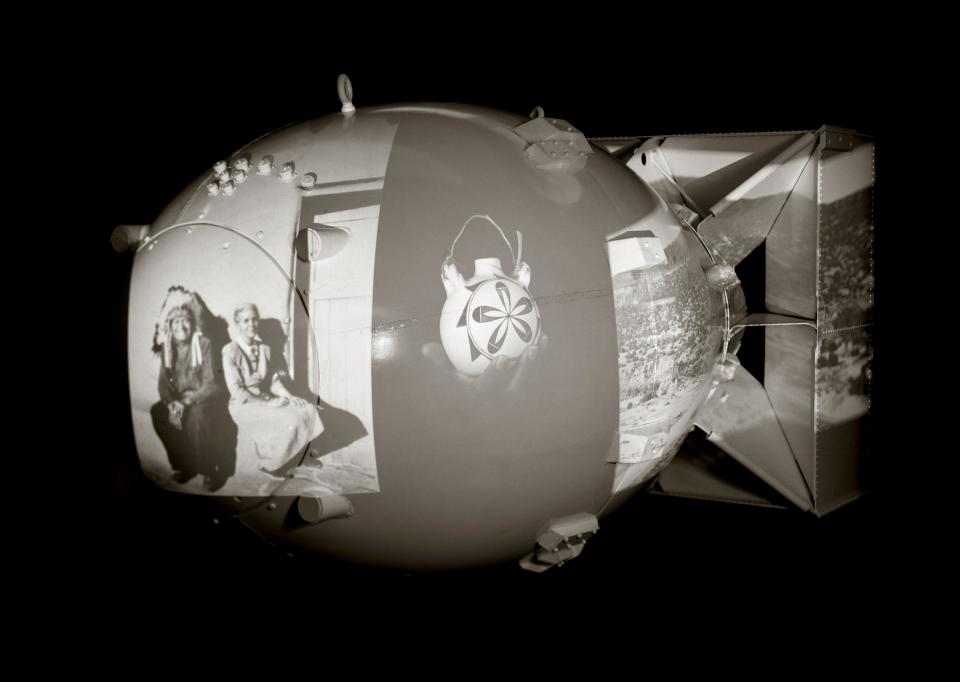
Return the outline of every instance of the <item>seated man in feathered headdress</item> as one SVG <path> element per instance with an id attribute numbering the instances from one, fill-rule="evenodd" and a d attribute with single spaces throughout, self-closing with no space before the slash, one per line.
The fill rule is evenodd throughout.
<path id="1" fill-rule="evenodd" d="M 153 348 L 161 357 L 158 386 L 161 401 L 152 406 L 151 414 L 154 427 L 166 449 L 175 481 L 184 483 L 202 473 L 206 489 L 215 490 L 224 484 L 224 478 L 218 470 L 216 452 L 216 422 L 212 405 L 219 391 L 211 342 L 201 331 L 202 307 L 195 294 L 180 287 L 171 287 L 163 306 L 157 324 Z"/>

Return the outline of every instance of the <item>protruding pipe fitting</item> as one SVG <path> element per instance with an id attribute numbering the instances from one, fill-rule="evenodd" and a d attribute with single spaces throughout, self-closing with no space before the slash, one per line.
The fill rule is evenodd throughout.
<path id="1" fill-rule="evenodd" d="M 232 180 L 228 180 L 220 183 L 220 188 L 222 193 L 226 196 L 232 196 L 235 192 L 235 186 Z"/>
<path id="2" fill-rule="evenodd" d="M 219 177 L 222 174 L 227 170 L 227 161 L 221 160 L 215 163 L 213 167 L 214 174 Z"/>
<path id="3" fill-rule="evenodd" d="M 287 162 L 281 165 L 279 175 L 279 179 L 284 182 L 291 182 L 296 175 L 295 170 L 295 164 L 292 162 Z"/>
<path id="4" fill-rule="evenodd" d="M 241 169 L 234 169 L 231 175 L 231 179 L 236 186 L 245 182 L 247 176 L 245 171 Z"/>
<path id="5" fill-rule="evenodd" d="M 312 524 L 335 518 L 353 516 L 354 508 L 349 498 L 341 495 L 331 495 L 322 497 L 298 497 L 296 505 L 297 511 L 303 521 Z"/>
<path id="6" fill-rule="evenodd" d="M 220 188 L 217 182 L 211 182 L 206 185 L 207 192 L 208 190 L 208 195 L 213 196 L 218 196 L 220 193 Z"/>
<path id="7" fill-rule="evenodd" d="M 111 237 L 111 244 L 117 253 L 136 248 L 142 243 L 149 233 L 150 225 L 121 225 L 114 228 Z"/>
<path id="8" fill-rule="evenodd" d="M 313 188 L 316 183 L 317 177 L 315 173 L 306 173 L 301 179 L 301 187 L 304 189 L 309 189 Z"/>
<path id="9" fill-rule="evenodd" d="M 249 160 L 245 157 L 240 157 L 234 160 L 233 165 L 235 171 L 241 171 L 245 173 L 249 172 L 250 165 Z"/>
<path id="10" fill-rule="evenodd" d="M 261 159 L 258 163 L 258 175 L 269 175 L 272 173 L 273 165 L 273 161 L 272 157 L 266 156 Z"/>

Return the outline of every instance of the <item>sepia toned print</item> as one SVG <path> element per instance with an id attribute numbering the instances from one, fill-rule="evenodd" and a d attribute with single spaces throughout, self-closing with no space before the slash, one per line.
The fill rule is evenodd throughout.
<path id="1" fill-rule="evenodd" d="M 668 463 L 679 447 L 693 417 L 708 389 L 709 374 L 719 352 L 722 335 L 722 302 L 717 292 L 708 288 L 695 249 L 703 248 L 687 233 L 660 229 L 655 232 L 646 231 L 638 237 L 642 249 L 635 268 L 627 270 L 620 259 L 612 257 L 613 293 L 619 346 L 620 414 L 617 490 L 649 480 Z"/>
<path id="2" fill-rule="evenodd" d="M 374 267 L 383 180 L 396 126 L 375 117 L 343 130 L 300 126 L 247 146 L 229 159 L 217 161 L 176 206 L 160 216 L 137 247 L 130 293 L 129 339 L 130 393 L 135 440 L 143 472 L 162 487 L 184 493 L 242 497 L 270 495 L 315 497 L 379 491 L 371 393 L 371 328 Z M 181 408 L 157 407 L 162 355 L 148 341 L 170 288 L 182 290 L 202 301 L 201 337 L 199 370 L 212 368 L 217 390 L 211 402 L 214 429 L 198 431 L 214 449 L 200 465 L 212 457 L 217 468 L 189 477 L 176 454 L 172 463 L 164 442 L 179 439 L 169 417 Z M 175 389 L 197 390 L 192 383 Z M 184 409 L 188 428 L 194 423 Z M 191 452 L 174 444 L 174 451 Z"/>
<path id="3" fill-rule="evenodd" d="M 318 405 L 290 391 L 291 382 L 282 353 L 264 341 L 259 332 L 261 323 L 258 306 L 248 302 L 237 307 L 232 316 L 232 325 L 210 312 L 200 295 L 176 284 L 169 288 L 155 327 L 153 350 L 159 361 L 157 389 L 160 399 L 149 409 L 152 425 L 166 455 L 145 461 L 145 468 L 169 488 L 171 482 L 187 491 L 226 494 L 264 494 L 287 479 L 279 471 L 288 467 L 308 443 L 324 431 Z M 156 469 L 157 463 L 169 465 L 169 475 Z"/>
<path id="4" fill-rule="evenodd" d="M 317 496 L 345 490 L 364 492 L 376 489 L 376 470 L 372 450 L 363 466 L 363 479 L 339 477 L 333 464 L 318 476 L 326 463 L 320 457 L 330 457 L 366 436 L 368 430 L 357 417 L 317 390 L 336 386 L 336 377 L 326 374 L 323 387 L 308 375 L 317 371 L 318 350 L 314 330 L 300 322 L 308 318 L 291 282 L 254 240 L 238 238 L 236 233 L 215 225 L 194 224 L 171 230 L 152 240 L 137 262 L 141 278 L 131 293 L 131 338 L 141 338 L 140 344 L 131 346 L 131 395 L 138 450 L 144 473 L 162 487 L 187 493 L 244 496 L 290 494 Z M 152 343 L 143 341 L 145 325 L 154 334 Z M 158 309 L 150 323 L 145 312 Z"/>

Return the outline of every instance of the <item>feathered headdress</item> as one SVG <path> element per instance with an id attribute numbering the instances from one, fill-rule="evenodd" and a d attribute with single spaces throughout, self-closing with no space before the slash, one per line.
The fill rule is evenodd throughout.
<path id="1" fill-rule="evenodd" d="M 170 323 L 175 314 L 181 314 L 185 308 L 193 318 L 194 328 L 191 340 L 191 366 L 197 367 L 201 366 L 202 357 L 200 346 L 200 338 L 203 333 L 203 308 L 196 294 L 180 286 L 176 285 L 169 288 L 156 323 L 152 349 L 154 353 L 162 354 L 164 366 L 172 369 L 173 347 Z"/>

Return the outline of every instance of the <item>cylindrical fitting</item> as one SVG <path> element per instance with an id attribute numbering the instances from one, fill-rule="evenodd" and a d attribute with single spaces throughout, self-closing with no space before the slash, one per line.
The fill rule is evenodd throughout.
<path id="1" fill-rule="evenodd" d="M 132 248 L 136 248 L 147 237 L 150 225 L 121 225 L 114 228 L 111 237 L 111 243 L 116 252 L 122 252 Z"/>
<path id="2" fill-rule="evenodd" d="M 299 497 L 297 501 L 297 511 L 305 522 L 313 524 L 326 520 L 339 517 L 350 516 L 355 512 L 353 506 L 348 497 L 340 495 L 331 495 L 322 497 Z"/>

